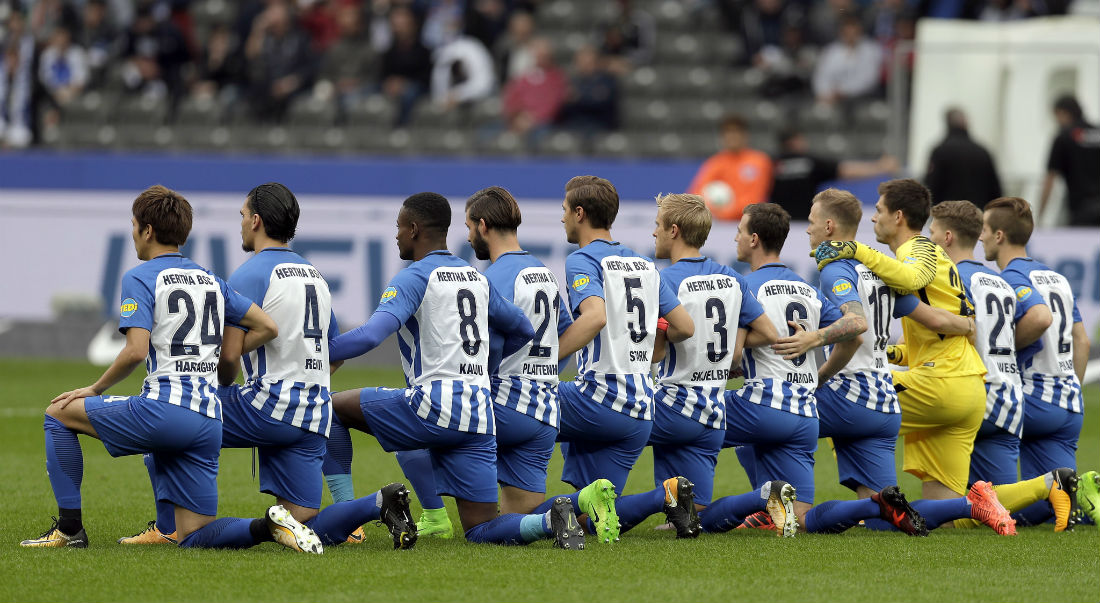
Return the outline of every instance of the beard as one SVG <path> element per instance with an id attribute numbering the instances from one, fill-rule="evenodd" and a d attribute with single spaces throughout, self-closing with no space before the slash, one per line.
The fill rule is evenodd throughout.
<path id="1" fill-rule="evenodd" d="M 482 260 L 489 260 L 491 256 L 488 244 L 478 233 L 474 232 L 470 242 L 470 244 L 474 252 L 477 259 Z"/>

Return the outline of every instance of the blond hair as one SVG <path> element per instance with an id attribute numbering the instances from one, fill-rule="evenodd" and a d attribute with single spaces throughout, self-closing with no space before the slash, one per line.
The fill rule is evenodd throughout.
<path id="1" fill-rule="evenodd" d="M 862 217 L 862 204 L 851 192 L 835 188 L 829 188 L 815 195 L 812 202 L 824 210 L 826 217 L 833 220 L 844 230 L 852 230 L 857 229 Z"/>
<path id="2" fill-rule="evenodd" d="M 701 196 L 692 194 L 666 194 L 656 196 L 656 203 L 661 210 L 661 226 L 667 228 L 674 224 L 679 227 L 682 238 L 687 245 L 696 248 L 702 247 L 706 241 L 712 226 L 712 217 Z"/>

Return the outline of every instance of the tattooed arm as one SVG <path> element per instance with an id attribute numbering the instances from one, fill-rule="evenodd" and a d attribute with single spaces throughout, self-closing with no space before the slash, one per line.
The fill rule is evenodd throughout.
<path id="1" fill-rule="evenodd" d="M 792 335 L 780 338 L 772 346 L 773 350 L 788 360 L 796 358 L 814 348 L 853 340 L 867 330 L 867 323 L 862 304 L 852 300 L 840 306 L 842 317 L 826 327 L 810 332 L 803 330 L 801 326 L 790 320 L 788 324 L 796 330 Z"/>

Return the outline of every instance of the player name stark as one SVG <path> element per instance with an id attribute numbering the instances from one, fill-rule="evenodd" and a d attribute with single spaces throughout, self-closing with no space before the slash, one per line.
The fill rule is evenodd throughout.
<path id="1" fill-rule="evenodd" d="M 611 270 L 627 271 L 636 270 L 644 270 L 648 268 L 648 263 L 641 261 L 633 261 L 633 262 L 614 260 L 606 260 L 604 263 L 605 268 Z"/>
<path id="2" fill-rule="evenodd" d="M 786 377 L 786 381 L 790 383 L 806 383 L 811 384 L 815 382 L 815 375 L 811 373 L 787 373 Z"/>
<path id="3" fill-rule="evenodd" d="M 292 277 L 307 278 L 321 278 L 320 274 L 316 269 L 293 266 L 288 267 L 279 268 L 274 271 L 274 274 L 281 279 Z"/>
<path id="4" fill-rule="evenodd" d="M 475 375 L 479 376 L 484 375 L 484 366 L 479 364 L 472 364 L 460 363 L 459 370 L 460 375 Z"/>
<path id="5" fill-rule="evenodd" d="M 436 280 L 440 282 L 469 282 L 479 280 L 479 275 L 476 271 L 452 272 L 439 271 L 435 273 Z"/>
<path id="6" fill-rule="evenodd" d="M 691 381 L 698 381 L 728 380 L 729 370 L 727 369 L 713 369 L 715 370 L 697 371 L 692 373 Z"/>
<path id="7" fill-rule="evenodd" d="M 203 275 L 195 275 L 193 278 L 191 275 L 179 273 L 162 273 L 161 278 L 164 285 L 182 284 L 189 285 L 194 285 L 198 284 L 205 285 L 210 285 L 214 284 L 213 278 Z"/>
<path id="8" fill-rule="evenodd" d="M 728 278 L 710 279 L 685 282 L 685 287 L 689 292 L 712 291 L 724 289 L 733 287 L 733 279 Z"/>
<path id="9" fill-rule="evenodd" d="M 175 362 L 175 372 L 180 373 L 210 373 L 216 371 L 217 367 L 217 362 L 194 362 L 181 360 Z"/>
<path id="10" fill-rule="evenodd" d="M 795 284 L 779 283 L 764 286 L 761 291 L 765 295 L 801 295 L 809 297 L 813 297 L 815 294 L 812 288 Z"/>
<path id="11" fill-rule="evenodd" d="M 538 376 L 550 376 L 558 374 L 558 365 L 538 364 L 532 364 L 524 363 L 522 367 L 522 372 L 527 375 Z"/>

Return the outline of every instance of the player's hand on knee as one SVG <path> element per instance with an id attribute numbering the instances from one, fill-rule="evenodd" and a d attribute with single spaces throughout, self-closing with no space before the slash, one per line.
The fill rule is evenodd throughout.
<path id="1" fill-rule="evenodd" d="M 90 385 L 85 387 L 73 390 L 60 394 L 51 401 L 51 405 L 57 404 L 59 410 L 64 408 L 74 400 L 82 398 L 91 397 L 99 395 Z"/>

